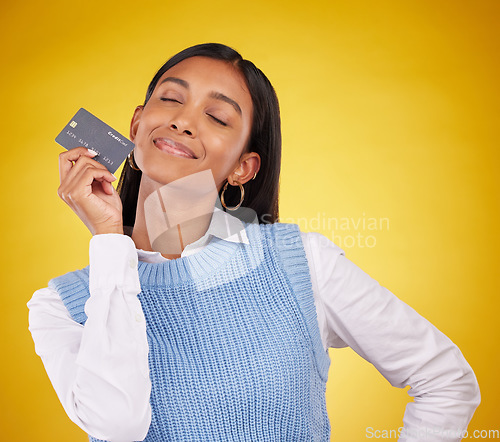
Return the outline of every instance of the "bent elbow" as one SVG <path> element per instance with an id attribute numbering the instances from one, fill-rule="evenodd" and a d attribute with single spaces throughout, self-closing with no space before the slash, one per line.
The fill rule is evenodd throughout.
<path id="1" fill-rule="evenodd" d="M 473 387 L 470 395 L 469 402 L 473 408 L 474 412 L 479 405 L 480 405 L 481 399 L 481 395 L 479 385 L 477 380 L 473 372 L 472 371 L 473 383 Z"/>
<path id="2" fill-rule="evenodd" d="M 458 393 L 456 398 L 468 411 L 469 420 L 481 402 L 481 397 L 479 385 L 473 370 L 469 366 L 461 378 L 457 379 L 455 385 L 455 390 Z"/>
<path id="3" fill-rule="evenodd" d="M 118 418 L 102 420 L 101 425 L 96 425 L 91 435 L 96 438 L 112 442 L 137 441 L 142 441 L 146 438 L 150 424 L 150 413 L 148 419 L 138 419 L 137 416 L 122 416 L 118 419 Z"/>
<path id="4" fill-rule="evenodd" d="M 81 408 L 77 414 L 77 420 L 80 422 L 75 422 L 90 435 L 95 438 L 112 442 L 135 441 L 141 441 L 146 438 L 151 422 L 151 408 L 149 402 L 145 407 L 139 410 L 137 407 L 118 406 L 114 405 L 105 409 L 104 407 L 95 408 L 91 411 L 87 409 L 85 413 Z"/>

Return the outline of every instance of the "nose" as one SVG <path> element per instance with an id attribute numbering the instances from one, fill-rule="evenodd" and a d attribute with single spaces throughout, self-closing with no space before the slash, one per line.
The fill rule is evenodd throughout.
<path id="1" fill-rule="evenodd" d="M 170 129 L 174 130 L 180 134 L 184 134 L 190 137 L 194 137 L 196 134 L 194 117 L 187 109 L 183 109 L 174 115 L 170 123 Z"/>
<path id="2" fill-rule="evenodd" d="M 174 123 L 171 123 L 170 127 L 174 130 L 179 132 L 180 133 L 184 133 L 189 136 L 193 136 L 193 132 L 191 130 L 184 128 L 186 129 L 183 129 L 179 128 L 179 125 Z"/>

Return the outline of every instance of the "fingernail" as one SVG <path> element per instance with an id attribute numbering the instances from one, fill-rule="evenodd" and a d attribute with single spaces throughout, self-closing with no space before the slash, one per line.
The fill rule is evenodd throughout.
<path id="1" fill-rule="evenodd" d="M 112 175 L 115 179 L 116 181 L 117 178 L 113 173 Z"/>
<path id="2" fill-rule="evenodd" d="M 94 156 L 98 155 L 98 153 L 91 149 L 88 149 L 88 153 L 89 152 Z"/>

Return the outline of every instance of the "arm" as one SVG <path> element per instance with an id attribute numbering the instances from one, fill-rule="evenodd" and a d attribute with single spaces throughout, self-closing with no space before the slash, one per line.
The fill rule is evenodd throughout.
<path id="1" fill-rule="evenodd" d="M 415 398 L 407 406 L 404 418 L 404 432 L 399 440 L 409 442 L 425 440 L 421 435 L 427 432 L 433 441 L 460 441 L 460 436 L 450 437 L 453 433 L 465 430 L 480 400 L 478 384 L 471 368 L 455 344 L 425 319 L 343 256 L 335 245 L 319 234 L 307 234 L 304 243 L 311 269 L 320 326 L 322 316 L 324 321 L 322 333 L 328 346 L 340 346 L 347 345 L 376 367 L 392 385 L 401 388 L 410 385 L 409 394 Z"/>
<path id="2" fill-rule="evenodd" d="M 36 353 L 40 356 L 59 399 L 70 419 L 92 436 L 105 440 L 118 441 L 143 440 L 149 428 L 151 417 L 149 401 L 151 386 L 147 359 L 148 347 L 144 315 L 137 294 L 141 291 L 137 268 L 137 254 L 133 241 L 123 234 L 95 235 L 90 242 L 90 296 L 84 308 L 88 318 L 84 327 L 73 320 L 56 292 L 49 288 L 38 290 L 29 302 L 29 327 L 34 340 Z"/>

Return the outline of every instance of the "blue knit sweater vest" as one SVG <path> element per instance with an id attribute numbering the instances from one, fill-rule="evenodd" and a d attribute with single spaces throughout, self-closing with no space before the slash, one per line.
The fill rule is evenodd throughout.
<path id="1" fill-rule="evenodd" d="M 330 430 L 325 401 L 326 380 L 330 361 L 321 343 L 308 266 L 298 227 L 294 225 L 276 224 L 272 225 L 248 225 L 246 229 L 250 245 L 215 239 L 199 253 L 175 260 L 155 264 L 140 262 L 138 267 L 142 290 L 139 296 L 146 318 L 152 391 L 151 395 L 152 421 L 145 441 L 328 441 Z M 87 268 L 53 279 L 49 284 L 56 289 L 74 320 L 84 325 L 86 319 L 84 305 L 89 296 Z"/>

